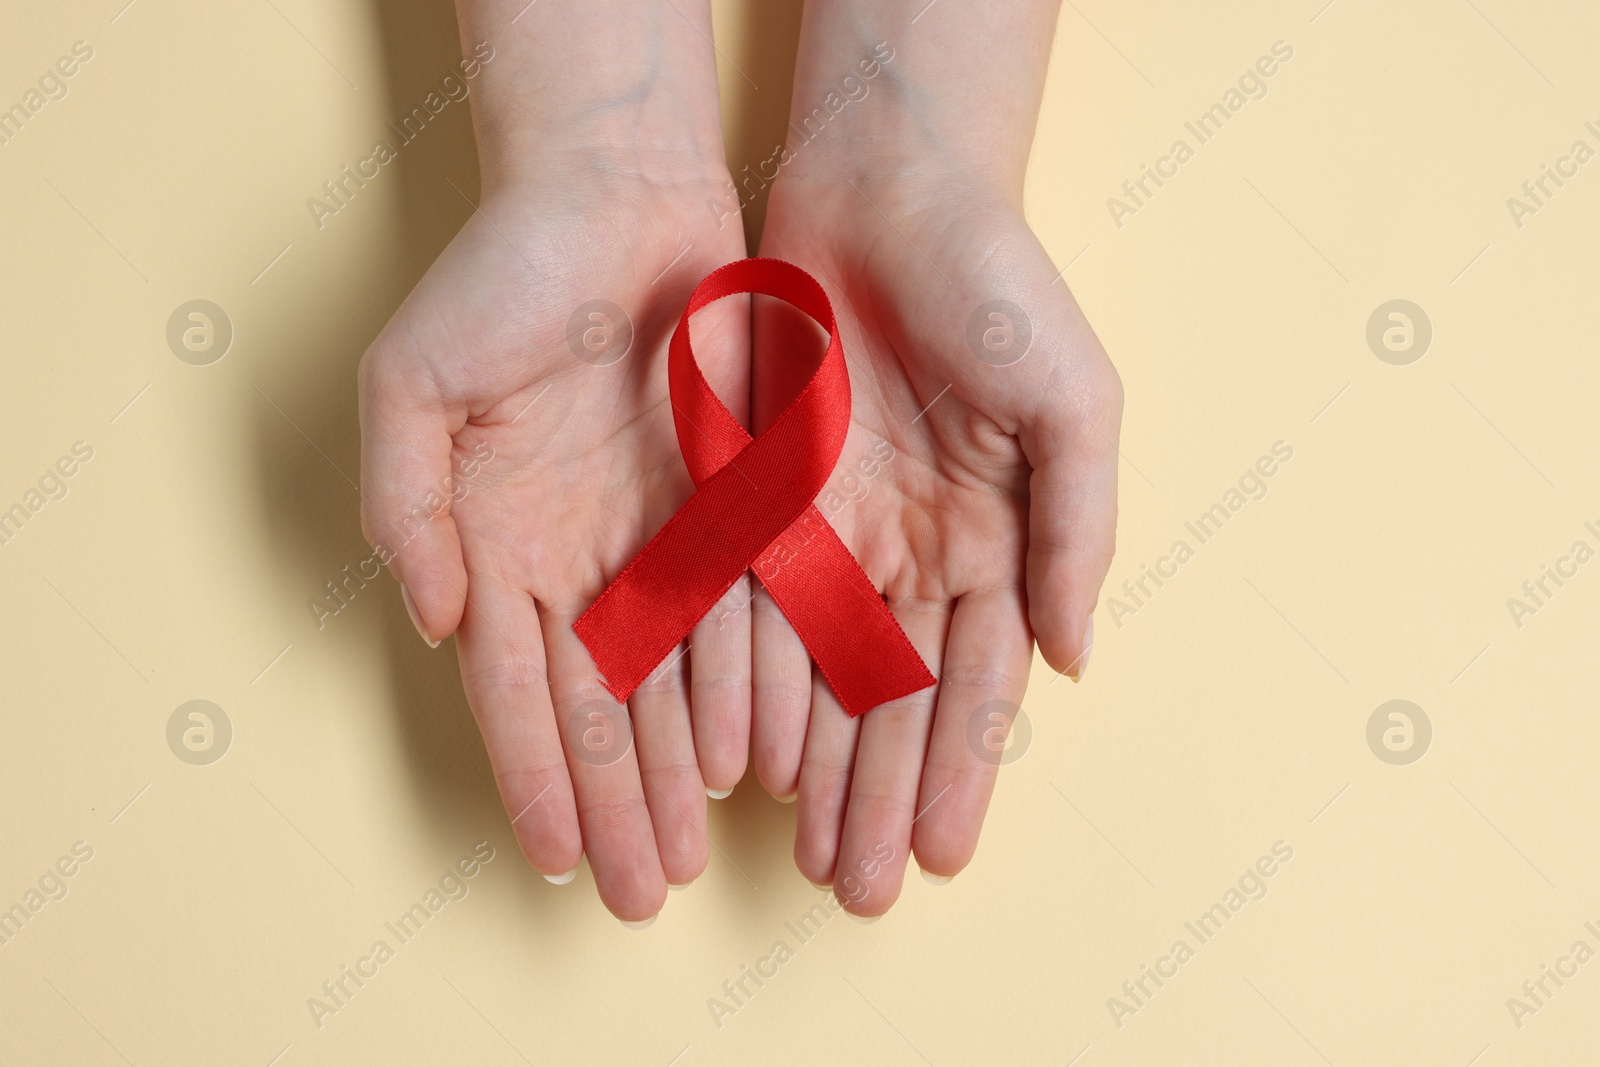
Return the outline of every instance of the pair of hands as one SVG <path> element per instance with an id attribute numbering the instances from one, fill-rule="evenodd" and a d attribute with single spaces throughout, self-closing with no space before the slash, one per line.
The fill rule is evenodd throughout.
<path id="1" fill-rule="evenodd" d="M 1022 214 L 1018 196 L 968 175 L 909 172 L 836 178 L 815 167 L 782 174 L 773 190 L 759 253 L 796 263 L 821 281 L 833 304 L 852 382 L 852 425 L 832 483 L 843 506 L 824 509 L 939 681 L 936 686 L 850 719 L 779 610 L 747 574 L 622 710 L 606 692 L 571 624 L 694 491 L 676 439 L 666 380 L 666 345 L 693 287 L 709 272 L 748 253 L 723 162 L 661 167 L 647 154 L 547 155 L 534 167 L 485 166 L 484 201 L 367 351 L 360 370 L 363 526 L 369 541 L 387 544 L 411 617 L 430 644 L 455 633 L 462 678 L 518 841 L 529 862 L 554 883 L 569 881 L 586 854 L 604 904 L 625 923 L 653 920 L 670 888 L 691 883 L 708 864 L 707 796 L 726 796 L 753 761 L 759 782 L 780 801 L 797 800 L 796 865 L 813 884 L 851 884 L 841 903 L 859 917 L 879 916 L 897 899 L 908 858 L 936 881 L 958 873 L 972 857 L 998 767 L 968 743 L 974 713 L 1021 704 L 1036 639 L 1051 667 L 1077 678 L 1092 646 L 1092 610 L 1113 552 L 1120 381 Z M 697 314 L 693 324 L 696 357 L 719 398 L 759 434 L 814 371 L 821 335 L 795 308 L 764 298 L 730 297 Z M 634 333 L 626 356 L 603 365 L 577 358 L 568 336 L 573 313 L 596 299 L 621 307 Z M 1024 309 L 1032 344 L 1017 362 L 981 358 L 967 339 L 974 310 L 997 298 Z M 633 738 L 626 751 L 597 760 L 583 738 L 598 707 Z M 424 523 L 415 516 L 454 477 L 457 499 Z"/>

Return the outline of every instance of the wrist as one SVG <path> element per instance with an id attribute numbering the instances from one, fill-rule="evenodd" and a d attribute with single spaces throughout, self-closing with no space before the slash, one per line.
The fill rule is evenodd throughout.
<path id="1" fill-rule="evenodd" d="M 546 178 L 575 181 L 639 178 L 662 184 L 726 184 L 727 172 L 721 130 L 708 0 L 586 0 L 581 4 L 527 4 L 526 0 L 458 0 L 458 15 L 464 54 L 478 58 L 481 74 L 473 90 L 472 111 L 484 192 Z"/>
<path id="2" fill-rule="evenodd" d="M 844 0 L 812 0 L 806 7 L 795 77 L 784 171 L 804 181 L 933 188 L 943 185 L 1020 204 L 1058 0 L 1012 0 L 1001 13 L 982 7 L 928 4 L 926 0 L 882 0 L 866 6 Z"/>
<path id="3" fill-rule="evenodd" d="M 481 122 L 475 117 L 482 191 L 485 198 L 504 192 L 535 187 L 557 194 L 595 192 L 644 185 L 660 190 L 704 190 L 707 197 L 725 199 L 730 177 L 719 145 L 663 144 L 644 143 L 622 130 L 602 130 L 591 122 L 579 129 L 548 121 L 531 130 L 522 127 L 508 132 L 497 130 L 493 118 Z"/>

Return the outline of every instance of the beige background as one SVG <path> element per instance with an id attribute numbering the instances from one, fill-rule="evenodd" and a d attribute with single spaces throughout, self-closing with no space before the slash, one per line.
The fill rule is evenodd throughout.
<path id="1" fill-rule="evenodd" d="M 79 39 L 95 56 L 0 154 L 0 282 L 8 382 L 0 398 L 0 509 L 17 502 L 80 439 L 95 455 L 1 552 L 4 744 L 0 744 L 0 907 L 16 902 L 79 840 L 94 855 L 0 952 L 0 1061 L 7 1064 L 734 1063 L 1533 1065 L 1587 1061 L 1600 1037 L 1600 962 L 1589 962 L 1519 1027 L 1505 1002 L 1600 924 L 1594 679 L 1600 564 L 1588 564 L 1518 629 L 1505 602 L 1600 521 L 1593 327 L 1600 162 L 1589 163 L 1519 229 L 1505 202 L 1600 120 L 1599 13 L 1573 0 L 1333 1 L 1064 6 L 1028 191 L 1028 212 L 1126 379 L 1121 528 L 1108 594 L 1156 560 L 1278 440 L 1295 452 L 1253 500 L 1119 628 L 1102 605 L 1093 664 L 1083 685 L 1055 684 L 1041 661 L 1027 701 L 1032 747 L 1003 771 L 976 862 L 946 888 L 913 879 L 889 918 L 871 927 L 835 918 L 803 946 L 785 927 L 820 899 L 789 859 L 793 815 L 748 781 L 711 812 L 712 866 L 643 934 L 624 929 L 599 906 L 587 870 L 568 888 L 550 887 L 518 858 L 446 646 L 425 651 L 385 576 L 318 630 L 306 602 L 366 552 L 358 529 L 353 369 L 366 343 L 469 212 L 477 181 L 467 109 L 454 104 L 319 233 L 304 202 L 434 86 L 460 53 L 447 3 L 149 0 L 30 6 L 12 0 L 0 38 L 0 102 L 10 104 Z M 781 135 L 798 4 L 726 0 L 716 11 L 732 163 L 756 162 Z M 497 857 L 320 1030 L 305 1004 L 480 839 Z M 1116 227 L 1105 203 L 1280 39 L 1295 56 L 1145 207 Z M 227 358 L 203 368 L 174 359 L 163 334 L 173 308 L 195 297 L 220 303 L 237 331 Z M 1381 363 L 1364 340 L 1369 314 L 1395 297 L 1421 305 L 1435 332 L 1426 356 L 1408 367 Z M 192 698 L 222 706 L 236 733 L 222 761 L 191 767 L 168 750 L 166 720 Z M 1367 747 L 1367 719 L 1394 697 L 1424 708 L 1435 733 L 1421 761 L 1392 767 Z M 1184 930 L 1279 840 L 1294 858 L 1205 946 Z M 1120 1028 L 1106 1002 L 1182 937 L 1196 955 Z M 796 955 L 720 1028 L 706 1003 L 782 939 Z M 911 62 L 916 28 L 892 43 Z"/>

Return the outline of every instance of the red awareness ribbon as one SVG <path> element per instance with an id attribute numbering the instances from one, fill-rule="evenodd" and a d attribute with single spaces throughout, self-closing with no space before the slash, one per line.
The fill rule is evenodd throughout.
<path id="1" fill-rule="evenodd" d="M 802 269 L 777 259 L 755 258 L 730 263 L 709 275 L 697 286 L 670 342 L 668 371 L 677 437 L 696 491 L 573 626 L 600 670 L 605 689 L 624 702 L 749 568 L 753 570 L 796 631 L 850 716 L 933 685 L 935 680 L 863 570 L 814 503 L 838 462 L 849 428 L 850 385 L 837 325 L 823 286 Z M 829 345 L 812 379 L 768 429 L 754 439 L 715 395 L 695 361 L 689 337 L 690 316 L 716 300 L 742 293 L 762 293 L 794 304 L 828 330 Z"/>

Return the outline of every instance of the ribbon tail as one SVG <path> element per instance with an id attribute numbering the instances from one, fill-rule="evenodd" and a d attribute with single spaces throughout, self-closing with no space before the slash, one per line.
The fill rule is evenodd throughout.
<path id="1" fill-rule="evenodd" d="M 864 571 L 814 504 L 782 534 L 753 566 L 756 575 L 795 630 L 848 714 L 855 718 L 877 706 L 929 687 L 937 681 Z"/>

